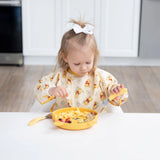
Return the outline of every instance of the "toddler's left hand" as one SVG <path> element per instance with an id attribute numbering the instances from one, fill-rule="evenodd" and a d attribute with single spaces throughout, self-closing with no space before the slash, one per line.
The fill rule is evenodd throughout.
<path id="1" fill-rule="evenodd" d="M 110 90 L 111 94 L 119 94 L 120 93 L 122 88 L 124 88 L 122 83 L 121 85 L 120 83 L 120 86 L 118 86 Z M 120 97 L 116 97 L 117 101 L 119 98 Z"/>

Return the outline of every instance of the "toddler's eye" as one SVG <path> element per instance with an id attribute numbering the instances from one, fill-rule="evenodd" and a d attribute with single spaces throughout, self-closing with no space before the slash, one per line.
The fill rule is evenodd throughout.
<path id="1" fill-rule="evenodd" d="M 86 64 L 91 64 L 91 62 L 86 62 Z"/>
<path id="2" fill-rule="evenodd" d="M 81 64 L 79 63 L 75 63 L 76 64 L 73 64 L 77 66 Z"/>

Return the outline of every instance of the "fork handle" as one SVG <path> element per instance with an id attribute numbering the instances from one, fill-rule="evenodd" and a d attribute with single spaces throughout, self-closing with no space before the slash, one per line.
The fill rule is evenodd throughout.
<path id="1" fill-rule="evenodd" d="M 45 119 L 44 115 L 43 117 L 39 117 L 31 120 L 28 125 L 31 126 L 38 122 L 38 121 L 43 120 Z"/>

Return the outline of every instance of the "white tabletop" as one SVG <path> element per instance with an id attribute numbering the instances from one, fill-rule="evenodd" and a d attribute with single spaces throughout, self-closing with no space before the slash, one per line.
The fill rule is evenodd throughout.
<path id="1" fill-rule="evenodd" d="M 27 125 L 30 120 L 45 114 L 46 113 L 24 113 L 16 112 L 18 113 L 10 112 L 6 113 L 0 112 L 0 160 L 43 160 L 47 159 L 62 160 L 107 160 L 152 160 L 160 160 L 160 154 L 159 152 L 160 148 L 160 114 L 133 114 L 129 113 L 121 114 L 104 114 L 99 116 L 98 123 L 91 128 L 86 130 L 76 131 L 70 131 L 61 129 L 53 125 L 52 120 L 49 119 L 39 122 L 33 126 L 30 127 Z"/>

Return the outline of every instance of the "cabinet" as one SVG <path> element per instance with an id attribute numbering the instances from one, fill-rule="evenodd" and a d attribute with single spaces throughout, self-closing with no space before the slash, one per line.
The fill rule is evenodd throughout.
<path id="1" fill-rule="evenodd" d="M 140 43 L 139 56 L 143 58 L 160 58 L 160 52 L 159 54 L 160 48 L 160 1 L 152 0 L 142 0 L 142 11 L 141 16 L 140 39 Z"/>
<path id="2" fill-rule="evenodd" d="M 67 30 L 67 22 L 72 18 L 77 18 L 81 15 L 86 20 L 92 23 L 96 26 L 94 32 L 96 37 L 101 56 L 110 57 L 137 57 L 138 53 L 138 42 L 139 24 L 139 20 L 140 0 L 80 0 L 82 1 L 76 0 L 22 0 L 23 16 L 23 40 L 24 56 L 56 56 L 58 51 L 63 33 Z"/>

